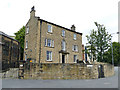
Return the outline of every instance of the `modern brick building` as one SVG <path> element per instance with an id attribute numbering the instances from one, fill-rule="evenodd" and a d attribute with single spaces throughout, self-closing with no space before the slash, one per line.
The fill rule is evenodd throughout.
<path id="1" fill-rule="evenodd" d="M 0 64 L 2 64 L 2 70 L 6 70 L 10 68 L 18 67 L 18 63 L 20 56 L 19 52 L 20 54 L 20 45 L 18 41 L 12 38 L 6 34 L 0 31 Z"/>
<path id="2" fill-rule="evenodd" d="M 77 32 L 75 31 L 75 27 L 76 26 L 72 25 L 71 29 L 66 28 L 62 26 L 52 23 L 35 16 L 35 11 L 33 6 L 31 9 L 30 16 L 30 18 L 27 23 L 26 26 L 24 50 L 24 60 L 33 60 L 33 62 L 40 63 L 76 63 L 77 60 L 82 60 L 82 33 Z"/>

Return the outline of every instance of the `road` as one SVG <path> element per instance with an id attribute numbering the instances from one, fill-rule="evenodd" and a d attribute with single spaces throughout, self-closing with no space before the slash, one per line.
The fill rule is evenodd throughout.
<path id="1" fill-rule="evenodd" d="M 118 88 L 118 67 L 115 67 L 115 75 L 111 77 L 98 79 L 93 79 L 77 80 L 21 80 L 15 79 L 17 80 L 13 79 L 6 79 L 2 80 L 2 87 L 5 88 Z"/>

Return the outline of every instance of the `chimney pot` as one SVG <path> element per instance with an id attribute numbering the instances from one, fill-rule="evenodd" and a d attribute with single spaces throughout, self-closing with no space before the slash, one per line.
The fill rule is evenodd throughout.
<path id="1" fill-rule="evenodd" d="M 71 30 L 74 31 L 75 31 L 75 27 L 76 28 L 74 24 L 71 26 Z"/>

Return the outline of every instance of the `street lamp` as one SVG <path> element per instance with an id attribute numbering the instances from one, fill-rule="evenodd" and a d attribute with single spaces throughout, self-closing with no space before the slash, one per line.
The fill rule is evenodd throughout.
<path id="1" fill-rule="evenodd" d="M 112 40 L 112 39 L 111 37 L 111 44 L 112 54 L 112 64 L 114 67 L 114 62 L 113 51 Z M 111 35 L 112 38 L 113 37 L 112 35 L 115 34 L 120 34 L 120 32 L 116 32 L 118 33 L 112 33 Z"/>

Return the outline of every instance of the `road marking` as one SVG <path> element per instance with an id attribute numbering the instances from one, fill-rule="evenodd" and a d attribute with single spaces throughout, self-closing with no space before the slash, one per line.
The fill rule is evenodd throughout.
<path id="1" fill-rule="evenodd" d="M 110 83 L 106 83 L 108 82 L 104 83 L 105 84 L 112 84 Z"/>

